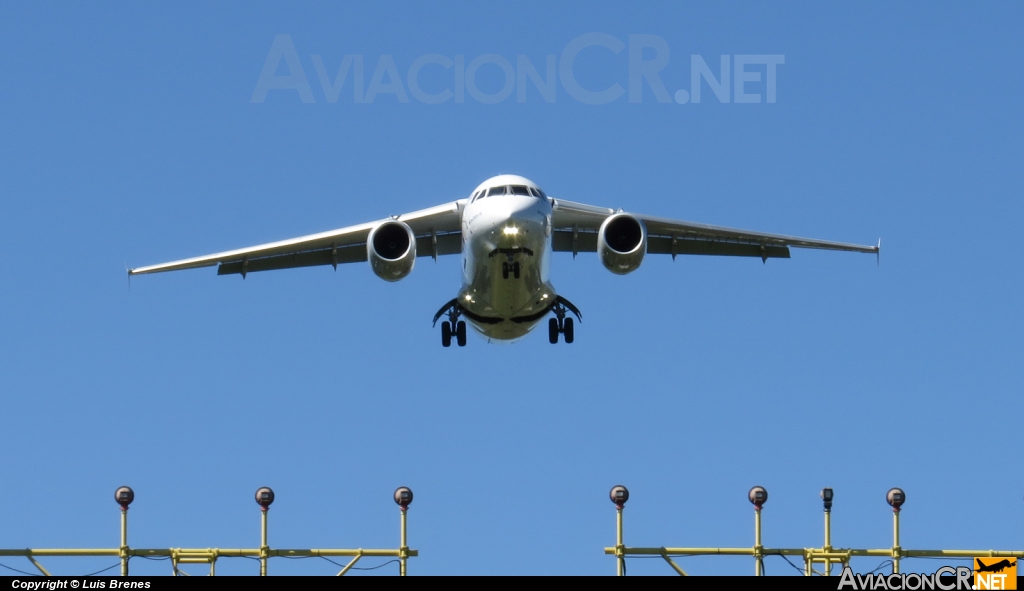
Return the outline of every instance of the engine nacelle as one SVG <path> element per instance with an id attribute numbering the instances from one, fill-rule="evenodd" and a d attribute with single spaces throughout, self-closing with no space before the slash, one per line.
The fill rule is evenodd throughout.
<path id="1" fill-rule="evenodd" d="M 372 229 L 368 235 L 367 244 L 368 261 L 374 273 L 379 277 L 387 281 L 397 281 L 406 277 L 413 269 L 416 257 L 416 243 L 415 236 L 408 225 L 399 221 L 390 220 L 383 222 Z"/>
<path id="2" fill-rule="evenodd" d="M 607 269 L 616 274 L 624 275 L 636 270 L 641 264 L 646 253 L 647 247 L 647 235 L 646 228 L 642 221 L 631 215 L 623 212 L 607 217 L 600 227 L 597 238 L 597 252 L 601 261 Z"/>

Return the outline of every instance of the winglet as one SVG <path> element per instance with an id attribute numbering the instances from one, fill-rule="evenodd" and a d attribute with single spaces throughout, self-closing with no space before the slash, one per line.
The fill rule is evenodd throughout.
<path id="1" fill-rule="evenodd" d="M 878 242 L 876 248 L 876 266 L 880 266 L 880 248 L 881 240 L 879 237 Z"/>
<path id="2" fill-rule="evenodd" d="M 125 261 L 125 266 L 128 282 L 128 287 L 130 292 L 130 281 L 132 273 L 131 274 L 131 269 L 128 267 L 126 262 Z"/>

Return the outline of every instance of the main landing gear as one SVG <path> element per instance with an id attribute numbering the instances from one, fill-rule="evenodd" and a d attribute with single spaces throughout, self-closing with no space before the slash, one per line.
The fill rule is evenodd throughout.
<path id="1" fill-rule="evenodd" d="M 552 344 L 557 344 L 559 339 L 559 334 L 563 334 L 565 343 L 570 344 L 574 342 L 574 327 L 572 318 L 565 318 L 560 320 L 552 317 L 549 321 L 549 342 Z"/>
<path id="2" fill-rule="evenodd" d="M 555 314 L 555 318 L 551 318 L 548 323 L 550 343 L 554 344 L 559 341 L 559 335 L 563 335 L 566 344 L 574 342 L 574 319 L 568 313 L 575 315 L 578 320 L 582 322 L 582 317 L 578 308 L 562 296 L 556 296 L 554 305 L 536 315 L 524 317 L 512 318 L 511 322 L 536 322 L 550 311 Z M 453 298 L 438 310 L 433 319 L 434 326 L 442 316 L 447 315 L 448 319 L 443 322 L 441 327 L 442 345 L 446 347 L 451 347 L 453 336 L 460 348 L 466 345 L 466 322 L 459 319 L 465 311 L 459 302 L 458 298 Z M 502 322 L 501 318 L 491 320 L 495 323 Z M 478 321 L 488 322 L 488 318 L 483 318 Z"/>
<path id="3" fill-rule="evenodd" d="M 563 335 L 565 344 L 570 344 L 574 342 L 574 322 L 572 317 L 567 317 L 567 312 L 572 312 L 581 322 L 581 315 L 579 311 L 571 302 L 560 296 L 558 296 L 552 310 L 557 317 L 549 319 L 548 325 L 549 339 L 550 344 L 557 344 L 559 339 L 559 334 Z"/>
<path id="4" fill-rule="evenodd" d="M 450 347 L 453 335 L 455 336 L 458 346 L 463 347 L 466 343 L 466 325 L 465 321 L 444 321 L 442 324 L 442 345 L 445 347 Z"/>
<path id="5" fill-rule="evenodd" d="M 466 325 L 465 321 L 459 320 L 462 310 L 456 298 L 447 303 L 434 317 L 434 325 L 443 314 L 447 313 L 449 320 L 444 321 L 441 328 L 442 344 L 445 347 L 451 347 L 453 335 L 459 347 L 465 346 L 467 341 L 466 332 Z"/>

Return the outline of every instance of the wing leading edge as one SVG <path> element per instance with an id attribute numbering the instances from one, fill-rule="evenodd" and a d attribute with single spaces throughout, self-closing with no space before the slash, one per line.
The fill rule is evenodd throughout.
<path id="1" fill-rule="evenodd" d="M 154 265 L 130 269 L 129 275 L 146 274 L 219 265 L 218 274 L 246 274 L 251 272 L 322 265 L 334 265 L 367 261 L 366 243 L 370 231 L 385 219 L 320 233 L 239 249 Z M 416 237 L 418 256 L 439 256 L 461 253 L 461 211 L 465 204 L 465 199 L 391 218 L 408 224 Z"/>
<path id="2" fill-rule="evenodd" d="M 878 254 L 880 246 L 868 246 L 751 231 L 643 215 L 633 214 L 645 224 L 648 234 L 648 253 L 653 254 L 743 256 L 766 258 L 790 258 L 789 247 L 872 253 Z M 598 230 L 605 219 L 618 211 L 612 209 L 555 199 L 552 224 L 554 228 L 553 250 L 563 252 L 596 252 Z"/>

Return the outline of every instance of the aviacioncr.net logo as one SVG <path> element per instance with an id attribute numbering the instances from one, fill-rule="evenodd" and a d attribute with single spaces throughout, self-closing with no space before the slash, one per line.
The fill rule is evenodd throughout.
<path id="1" fill-rule="evenodd" d="M 942 567 L 932 574 L 910 573 L 874 574 L 854 574 L 848 565 L 843 570 L 837 590 L 874 591 L 880 590 L 893 591 L 905 591 L 936 590 L 940 591 L 967 590 L 975 589 L 971 582 L 972 570 L 967 567 Z"/>
<path id="2" fill-rule="evenodd" d="M 353 53 L 327 59 L 315 53 L 309 57 L 323 93 L 322 100 L 332 104 L 350 96 L 353 103 L 372 104 L 377 99 L 409 104 L 411 98 L 423 104 L 464 103 L 468 98 L 482 104 L 500 104 L 514 95 L 517 104 L 540 98 L 547 103 L 555 103 L 560 92 L 581 104 L 600 105 L 621 101 L 640 103 L 652 97 L 657 103 L 694 104 L 706 101 L 709 90 L 719 103 L 777 103 L 777 68 L 786 63 L 784 54 L 726 54 L 707 59 L 696 53 L 670 63 L 670 47 L 664 38 L 651 34 L 629 35 L 626 43 L 609 33 L 586 33 L 570 41 L 558 56 L 549 53 L 541 59 L 520 54 L 511 59 L 490 52 L 478 56 L 423 54 L 408 62 L 385 53 L 376 58 Z M 273 41 L 249 102 L 264 103 L 270 90 L 297 97 L 303 103 L 318 103 L 317 93 L 290 35 L 278 34 Z M 588 55 L 589 66 L 580 66 L 579 56 Z M 587 79 L 596 69 L 602 82 Z M 627 60 L 615 61 L 620 54 Z"/>
<path id="3" fill-rule="evenodd" d="M 1017 590 L 1017 558 L 989 558 L 975 557 L 974 562 L 974 577 L 975 583 L 974 590 Z"/>

